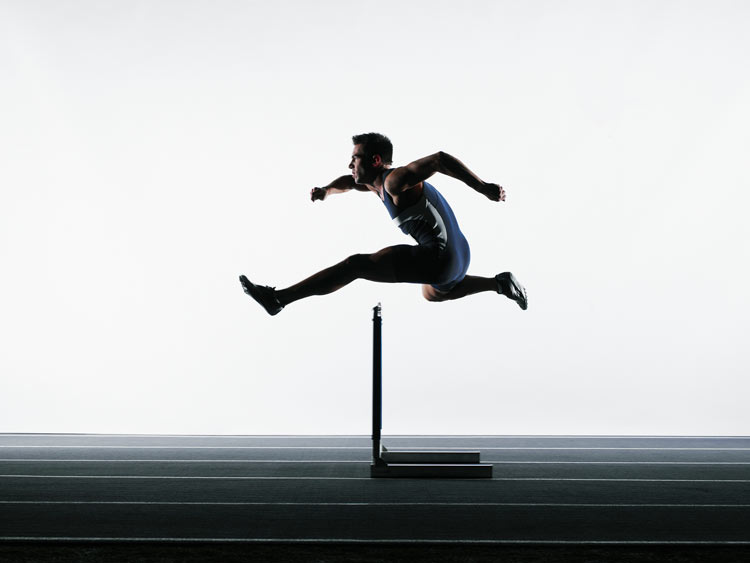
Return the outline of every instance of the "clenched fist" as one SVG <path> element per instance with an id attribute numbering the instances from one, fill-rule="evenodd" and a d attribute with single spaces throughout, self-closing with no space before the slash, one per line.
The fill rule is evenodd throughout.
<path id="1" fill-rule="evenodd" d="M 321 200 L 321 201 L 325 199 L 327 195 L 327 188 L 315 187 L 310 192 L 311 197 L 311 201 Z"/>
<path id="2" fill-rule="evenodd" d="M 505 190 L 500 186 L 496 184 L 492 183 L 485 183 L 480 192 L 493 201 L 505 201 L 506 197 Z"/>

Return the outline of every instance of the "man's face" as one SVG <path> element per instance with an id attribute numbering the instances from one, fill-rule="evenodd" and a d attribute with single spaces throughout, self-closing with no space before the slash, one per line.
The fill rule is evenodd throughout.
<path id="1" fill-rule="evenodd" d="M 356 183 L 361 184 L 371 183 L 377 175 L 377 172 L 372 157 L 366 157 L 363 145 L 358 144 L 353 147 L 352 157 L 349 166 L 352 171 L 352 174 Z"/>

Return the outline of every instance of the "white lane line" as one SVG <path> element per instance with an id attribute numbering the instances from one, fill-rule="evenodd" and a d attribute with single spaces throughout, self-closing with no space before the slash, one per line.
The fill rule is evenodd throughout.
<path id="1" fill-rule="evenodd" d="M 0 478 L 9 479 L 96 479 L 101 480 L 110 479 L 147 480 L 357 480 L 372 481 L 372 477 L 325 477 L 303 476 L 298 477 L 284 476 L 163 476 L 109 475 L 43 475 L 3 474 Z M 543 477 L 515 478 L 491 478 L 492 481 L 522 481 L 575 482 L 638 482 L 661 483 L 750 483 L 750 480 L 742 479 L 637 479 L 615 478 L 547 478 Z M 477 479 L 459 479 L 451 478 L 452 481 L 459 480 L 467 480 L 473 481 Z"/>
<path id="2" fill-rule="evenodd" d="M 302 544 L 306 543 L 321 544 L 380 544 L 384 545 L 421 544 L 500 545 L 563 545 L 586 546 L 609 546 L 638 545 L 658 546 L 662 545 L 677 546 L 743 546 L 750 545 L 750 540 L 624 540 L 545 540 L 511 539 L 499 540 L 495 539 L 485 540 L 480 539 L 470 540 L 459 538 L 445 540 L 408 538 L 388 539 L 316 538 L 223 538 L 201 537 L 133 537 L 95 536 L 0 536 L 1 541 L 57 541 L 86 542 L 127 542 L 131 543 L 148 542 L 171 543 L 182 542 L 225 543 L 248 543 Z"/>
<path id="3" fill-rule="evenodd" d="M 0 505 L 96 505 L 191 506 L 355 506 L 420 507 L 418 506 L 441 507 L 509 507 L 576 508 L 580 507 L 589 508 L 715 508 L 750 509 L 750 504 L 711 504 L 625 503 L 621 504 L 613 503 L 538 503 L 462 502 L 451 503 L 447 502 L 199 502 L 155 501 L 6 501 L 0 500 Z"/>
<path id="4" fill-rule="evenodd" d="M 1 449 L 130 449 L 189 450 L 255 450 L 259 449 L 270 450 L 372 450 L 371 446 L 194 446 L 130 445 L 0 445 Z M 479 450 L 506 451 L 528 450 L 535 451 L 750 451 L 750 447 L 744 448 L 692 447 L 485 447 L 479 446 L 474 448 Z M 443 447 L 440 451 L 458 451 L 473 447 L 468 445 L 463 447 Z M 433 447 L 409 447 L 408 450 L 423 451 L 431 451 Z M 407 449 L 407 445 L 399 448 L 394 448 L 394 451 Z"/>
<path id="5" fill-rule="evenodd" d="M 226 463 L 237 464 L 260 463 L 301 464 L 320 463 L 335 464 L 344 463 L 367 464 L 373 463 L 369 459 L 365 460 L 243 460 L 199 459 L 194 460 L 190 459 L 78 459 L 36 459 L 32 458 L 10 459 L 0 459 L 0 463 L 6 462 L 41 463 L 161 463 L 181 463 L 185 464 L 192 463 Z M 750 465 L 750 461 L 746 464 Z"/>
<path id="6" fill-rule="evenodd" d="M 245 464 L 255 463 L 304 464 L 316 463 L 337 464 L 346 463 L 369 464 L 372 460 L 278 460 L 226 459 L 70 459 L 0 458 L 0 463 L 6 462 L 21 463 L 186 463 L 218 463 Z M 693 462 L 673 461 L 519 461 L 490 460 L 482 462 L 497 465 L 689 465 L 709 466 L 720 465 L 737 465 L 741 466 L 750 465 L 750 462 L 713 462 L 697 461 Z"/>
<path id="7" fill-rule="evenodd" d="M 490 463 L 496 465 L 667 465 L 706 466 L 726 465 L 731 466 L 745 466 L 750 465 L 750 462 L 723 462 L 689 461 L 685 462 L 681 461 L 506 461 L 502 460 L 492 461 L 491 460 L 485 461 L 483 459 L 483 463 Z"/>
<path id="8" fill-rule="evenodd" d="M 211 439 L 311 439 L 370 439 L 371 435 L 313 435 L 305 434 L 301 435 L 287 434 L 249 435 L 240 434 L 230 435 L 200 434 L 126 434 L 52 433 L 0 433 L 0 437 L 25 437 L 86 438 L 140 438 Z M 638 440 L 672 439 L 677 440 L 749 440 L 750 436 L 715 436 L 707 435 L 697 436 L 651 435 L 647 436 L 641 435 L 476 435 L 409 435 L 387 434 L 383 438 L 398 439 L 432 439 L 436 438 L 447 439 L 544 439 L 554 439 L 559 440 L 572 439 L 605 440 L 615 439 Z"/>

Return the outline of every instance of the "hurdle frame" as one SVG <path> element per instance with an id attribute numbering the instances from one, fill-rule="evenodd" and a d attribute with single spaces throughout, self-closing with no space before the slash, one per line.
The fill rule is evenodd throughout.
<path id="1" fill-rule="evenodd" d="M 379 302 L 373 309 L 373 377 L 372 400 L 372 452 L 371 477 L 440 478 L 492 478 L 492 464 L 480 463 L 480 451 L 418 451 L 388 450 L 382 442 L 382 306 Z"/>

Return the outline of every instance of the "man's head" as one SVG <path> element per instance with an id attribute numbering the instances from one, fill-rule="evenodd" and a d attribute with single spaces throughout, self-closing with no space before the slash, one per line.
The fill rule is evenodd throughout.
<path id="1" fill-rule="evenodd" d="M 367 133 L 351 137 L 354 145 L 351 161 L 349 167 L 352 171 L 355 181 L 361 184 L 368 183 L 372 183 L 382 169 L 392 164 L 392 157 L 393 149 L 391 141 L 384 135 L 377 133 Z"/>

